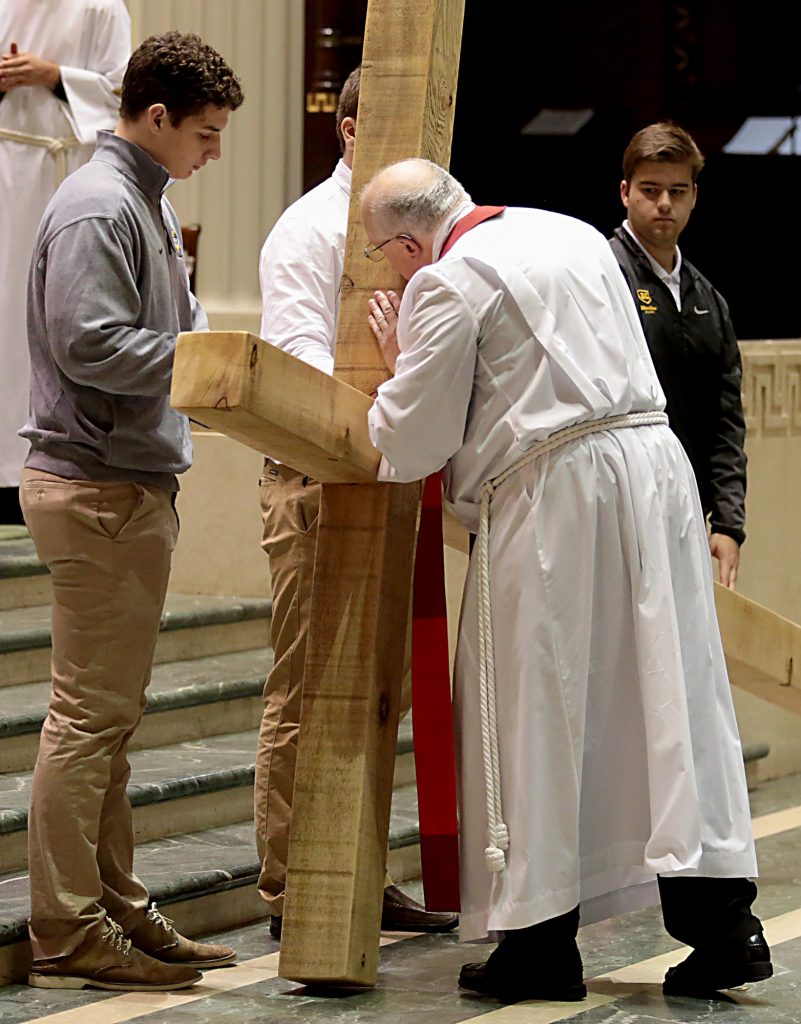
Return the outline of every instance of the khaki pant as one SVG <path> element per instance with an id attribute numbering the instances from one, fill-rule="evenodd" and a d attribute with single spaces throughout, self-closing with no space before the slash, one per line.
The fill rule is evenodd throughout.
<path id="1" fill-rule="evenodd" d="M 321 487 L 319 483 L 293 470 L 267 460 L 260 486 L 260 496 L 264 529 L 262 545 L 269 558 L 273 603 L 271 635 L 275 663 L 265 683 L 263 712 L 256 757 L 254 808 L 257 848 L 262 865 L 258 886 L 273 915 L 282 915 L 283 907 L 298 737 Z M 400 716 L 406 715 L 411 703 L 410 673 L 406 672 L 401 695 Z M 388 875 L 385 884 L 392 884 Z"/>
<path id="2" fill-rule="evenodd" d="M 145 911 L 148 893 L 133 871 L 134 840 L 131 809 L 125 790 L 130 773 L 125 749 L 142 715 L 178 527 L 170 492 L 140 485 L 73 481 L 26 468 L 20 488 L 21 506 L 40 559 L 50 570 L 53 587 L 52 632 L 52 695 L 34 773 L 29 821 L 29 863 L 31 887 L 30 937 L 35 959 L 66 956 L 101 928 L 106 914 L 128 931 Z"/>

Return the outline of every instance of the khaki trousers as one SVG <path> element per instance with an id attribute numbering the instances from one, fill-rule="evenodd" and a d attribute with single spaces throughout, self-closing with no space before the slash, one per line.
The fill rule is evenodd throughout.
<path id="1" fill-rule="evenodd" d="M 273 602 L 271 639 L 275 662 L 264 687 L 264 707 L 256 755 L 254 814 L 258 855 L 262 863 L 258 887 L 273 916 L 283 913 L 292 804 L 317 531 L 322 485 L 292 469 L 267 460 L 260 484 L 260 498 L 264 528 L 262 546 L 269 558 Z M 411 706 L 411 676 L 407 670 L 401 694 L 400 714 L 403 718 Z M 387 874 L 385 885 L 392 884 Z"/>
<path id="2" fill-rule="evenodd" d="M 126 931 L 135 926 L 147 907 L 148 892 L 133 871 L 134 838 L 131 809 L 125 790 L 131 770 L 126 757 L 127 744 L 142 715 L 178 527 L 170 491 L 138 485 L 70 480 L 25 468 L 20 489 L 21 506 L 40 559 L 50 570 L 53 588 L 52 627 L 52 694 L 34 773 L 29 820 L 29 863 L 31 887 L 30 935 L 35 959 L 65 956 L 101 930 L 106 914 Z"/>

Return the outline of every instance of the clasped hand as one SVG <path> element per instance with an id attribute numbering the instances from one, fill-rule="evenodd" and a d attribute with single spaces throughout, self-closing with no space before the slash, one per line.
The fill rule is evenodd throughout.
<path id="1" fill-rule="evenodd" d="M 60 70 L 58 65 L 28 52 L 15 53 L 10 52 L 2 54 L 0 58 L 0 91 L 6 92 L 18 87 L 38 85 L 42 85 L 51 90 L 55 89 L 60 79 Z"/>

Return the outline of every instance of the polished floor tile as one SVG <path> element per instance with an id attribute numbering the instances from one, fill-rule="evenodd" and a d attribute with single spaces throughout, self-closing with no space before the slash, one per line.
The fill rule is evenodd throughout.
<path id="1" fill-rule="evenodd" d="M 590 994 L 585 1002 L 568 1004 L 530 1002 L 509 1006 L 458 991 L 457 978 L 462 963 L 485 957 L 492 947 L 460 945 L 456 936 L 386 936 L 376 989 L 350 994 L 321 994 L 277 977 L 277 948 L 263 923 L 242 928 L 220 937 L 236 947 L 241 959 L 236 967 L 208 973 L 200 986 L 185 993 L 119 996 L 93 992 L 46 992 L 13 985 L 0 990 L 0 1023 L 25 1024 L 35 1021 L 57 1024 L 203 1024 L 220 1022 L 286 1024 L 451 1024 L 469 1020 L 492 1024 L 663 1024 L 801 1024 L 801 828 L 796 810 L 780 818 L 776 813 L 801 806 L 801 776 L 763 785 L 751 796 L 756 823 L 770 822 L 769 833 L 758 840 L 761 874 L 758 908 L 772 942 L 775 976 L 768 982 L 727 993 L 712 1001 L 663 997 L 659 983 L 667 964 L 684 955 L 662 927 L 657 907 L 580 929 L 579 937 Z M 419 898 L 420 886 L 405 887 Z"/>

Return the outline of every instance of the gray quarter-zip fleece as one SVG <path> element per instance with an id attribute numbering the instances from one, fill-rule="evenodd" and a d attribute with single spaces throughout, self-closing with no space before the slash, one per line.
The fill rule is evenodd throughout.
<path id="1" fill-rule="evenodd" d="M 65 180 L 49 204 L 42 221 L 32 259 L 28 289 L 28 336 L 31 359 L 31 417 L 20 433 L 32 446 L 25 465 L 71 479 L 136 482 L 176 490 L 176 475 L 191 466 L 191 438 L 187 419 L 170 407 L 169 396 L 176 337 L 180 331 L 207 329 L 206 317 L 190 290 L 182 256 L 179 221 L 163 193 L 169 179 L 166 170 L 141 148 L 109 132 L 100 132 L 94 157 Z"/>

